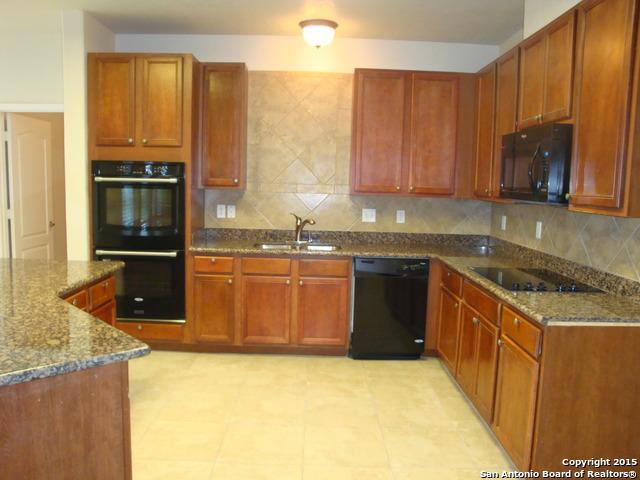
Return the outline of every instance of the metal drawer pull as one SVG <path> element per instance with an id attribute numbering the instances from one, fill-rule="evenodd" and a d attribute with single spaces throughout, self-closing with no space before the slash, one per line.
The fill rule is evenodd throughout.
<path id="1" fill-rule="evenodd" d="M 216 262 L 216 258 L 214 257 L 213 256 L 210 260 L 211 263 L 215 263 Z"/>
<path id="2" fill-rule="evenodd" d="M 304 286 L 302 285 L 304 284 L 302 280 L 300 280 L 299 283 L 300 286 Z"/>
<path id="3" fill-rule="evenodd" d="M 233 280 L 232 279 L 228 279 L 228 284 L 232 284 L 233 282 Z"/>
<path id="4" fill-rule="evenodd" d="M 288 278 L 285 283 L 287 284 L 285 285 L 290 285 L 290 281 Z"/>
<path id="5" fill-rule="evenodd" d="M 105 250 L 97 249 L 95 252 L 96 255 L 109 256 L 128 256 L 151 257 L 171 257 L 173 258 L 177 257 L 178 251 L 168 251 L 164 252 L 152 251 L 140 251 L 118 250 Z"/>
<path id="6" fill-rule="evenodd" d="M 154 178 L 132 177 L 105 177 L 97 176 L 93 178 L 95 183 L 109 182 L 126 183 L 149 183 L 170 184 L 174 184 L 178 183 L 178 178 Z"/>
<path id="7" fill-rule="evenodd" d="M 500 347 L 500 349 L 503 345 L 503 341 L 500 339 L 498 339 L 497 342 L 498 347 Z"/>
<path id="8" fill-rule="evenodd" d="M 71 303 L 72 303 L 72 305 L 76 306 L 78 302 L 77 303 L 77 298 L 74 298 Z"/>
<path id="9" fill-rule="evenodd" d="M 515 327 L 519 326 L 520 322 L 520 320 L 516 317 L 514 317 L 513 323 Z"/>
<path id="10" fill-rule="evenodd" d="M 479 319 L 477 317 L 473 317 L 472 321 L 473 321 L 474 324 L 478 324 L 479 323 Z"/>
<path id="11" fill-rule="evenodd" d="M 142 325 L 140 324 L 137 325 L 137 330 L 140 331 L 143 329 Z"/>

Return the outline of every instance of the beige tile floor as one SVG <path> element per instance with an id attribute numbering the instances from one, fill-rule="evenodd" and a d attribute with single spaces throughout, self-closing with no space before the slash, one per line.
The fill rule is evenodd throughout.
<path id="1" fill-rule="evenodd" d="M 150 356 L 130 361 L 130 386 L 134 480 L 347 480 L 377 480 L 478 479 L 482 470 L 496 471 L 511 470 L 508 460 L 437 360 L 403 361 L 357 361 L 347 358 L 154 352 Z"/>

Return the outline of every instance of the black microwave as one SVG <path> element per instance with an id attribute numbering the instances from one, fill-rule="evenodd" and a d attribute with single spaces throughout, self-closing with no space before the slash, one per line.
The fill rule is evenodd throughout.
<path id="1" fill-rule="evenodd" d="M 502 137 L 500 198 L 537 202 L 558 204 L 567 203 L 566 196 L 569 190 L 572 132 L 572 125 L 566 124 L 552 123 L 528 128 Z"/>

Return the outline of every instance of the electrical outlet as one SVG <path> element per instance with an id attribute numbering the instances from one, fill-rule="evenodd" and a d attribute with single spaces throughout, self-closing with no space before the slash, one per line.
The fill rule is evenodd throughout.
<path id="1" fill-rule="evenodd" d="M 365 223 L 375 223 L 376 221 L 376 209 L 372 209 L 364 208 L 362 210 L 362 222 Z"/>
<path id="2" fill-rule="evenodd" d="M 500 225 L 501 230 L 505 231 L 507 226 L 507 217 L 506 215 L 502 215 L 501 218 L 501 227 Z"/>
<path id="3" fill-rule="evenodd" d="M 217 207 L 217 218 L 226 218 L 226 205 L 220 204 L 218 204 Z"/>
<path id="4" fill-rule="evenodd" d="M 397 210 L 396 213 L 396 223 L 401 224 L 405 223 L 405 210 Z"/>
<path id="5" fill-rule="evenodd" d="M 541 239 L 542 237 L 542 221 L 537 221 L 536 224 L 536 239 Z"/>
<path id="6" fill-rule="evenodd" d="M 236 206 L 234 205 L 227 205 L 226 208 L 227 218 L 235 218 L 236 216 Z"/>

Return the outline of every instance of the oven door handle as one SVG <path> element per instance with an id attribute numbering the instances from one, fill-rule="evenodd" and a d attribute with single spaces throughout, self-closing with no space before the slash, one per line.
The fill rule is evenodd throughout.
<path id="1" fill-rule="evenodd" d="M 178 178 L 149 178 L 127 177 L 108 177 L 94 176 L 94 182 L 99 183 L 106 182 L 129 183 L 147 183 L 170 184 L 178 184 Z"/>
<path id="2" fill-rule="evenodd" d="M 176 258 L 178 255 L 178 251 L 142 251 L 120 250 L 104 250 L 99 249 L 95 250 L 95 255 L 108 256 L 126 256 L 149 257 L 167 257 Z"/>

